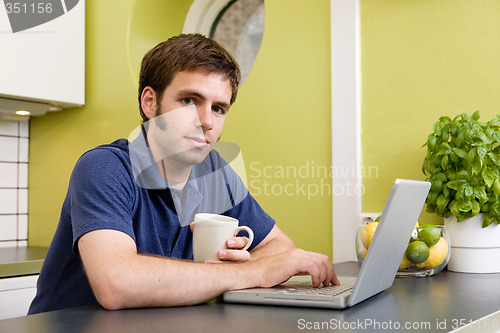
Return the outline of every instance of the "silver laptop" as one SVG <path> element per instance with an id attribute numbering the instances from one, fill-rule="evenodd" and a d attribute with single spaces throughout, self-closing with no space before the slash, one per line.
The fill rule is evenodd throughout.
<path id="1" fill-rule="evenodd" d="M 392 285 L 415 224 L 419 217 L 431 184 L 423 181 L 396 179 L 387 201 L 378 226 L 357 277 L 339 277 L 342 285 L 317 288 L 312 287 L 310 276 L 292 277 L 289 281 L 271 288 L 255 288 L 224 292 L 223 299 L 227 302 L 265 304 L 310 307 L 316 307 L 340 309 L 352 306 L 387 289 Z"/>

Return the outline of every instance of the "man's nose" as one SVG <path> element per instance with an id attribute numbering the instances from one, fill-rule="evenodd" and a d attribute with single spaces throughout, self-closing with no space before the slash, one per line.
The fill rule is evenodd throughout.
<path id="1" fill-rule="evenodd" d="M 207 130 L 211 130 L 213 126 L 213 116 L 212 111 L 210 106 L 206 105 L 203 105 L 198 108 L 198 115 L 201 127 L 202 127 Z"/>

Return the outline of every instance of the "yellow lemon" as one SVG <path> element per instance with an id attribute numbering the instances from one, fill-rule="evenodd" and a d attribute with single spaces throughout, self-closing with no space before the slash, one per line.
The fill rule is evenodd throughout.
<path id="1" fill-rule="evenodd" d="M 378 225 L 378 222 L 370 222 L 364 226 L 361 232 L 360 238 L 363 245 L 366 249 L 368 249 L 376 229 Z"/>
<path id="2" fill-rule="evenodd" d="M 419 222 L 417 221 L 415 226 L 414 229 L 419 229 Z"/>
<path id="3" fill-rule="evenodd" d="M 429 256 L 426 261 L 422 263 L 417 265 L 418 268 L 428 269 L 432 269 L 437 267 L 443 263 L 447 256 L 448 252 L 448 244 L 445 238 L 441 237 L 438 242 L 434 245 L 429 247 Z"/>
<path id="4" fill-rule="evenodd" d="M 406 256 L 406 254 L 404 254 L 398 270 L 403 270 L 409 267 L 413 264 Z"/>
<path id="5" fill-rule="evenodd" d="M 367 253 L 367 249 L 365 248 L 364 247 L 361 254 L 363 259 L 365 259 L 366 253 Z"/>

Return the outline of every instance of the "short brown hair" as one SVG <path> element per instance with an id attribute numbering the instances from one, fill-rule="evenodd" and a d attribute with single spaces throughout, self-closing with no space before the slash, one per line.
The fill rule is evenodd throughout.
<path id="1" fill-rule="evenodd" d="M 181 34 L 157 45 L 145 55 L 142 61 L 139 82 L 139 103 L 140 113 L 144 122 L 149 120 L 143 112 L 141 104 L 141 99 L 142 91 L 149 85 L 157 94 L 157 103 L 161 101 L 163 92 L 170 83 L 175 75 L 181 71 L 190 71 L 198 69 L 206 70 L 209 73 L 214 73 L 223 74 L 230 82 L 232 89 L 231 104 L 235 101 L 241 76 L 239 67 L 232 55 L 215 41 L 200 34 Z"/>

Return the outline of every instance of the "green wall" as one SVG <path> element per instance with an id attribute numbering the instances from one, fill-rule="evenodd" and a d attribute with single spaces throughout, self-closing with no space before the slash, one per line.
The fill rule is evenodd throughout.
<path id="1" fill-rule="evenodd" d="M 330 180 L 324 171 L 331 165 L 329 0 L 266 0 L 266 18 L 264 39 L 253 69 L 240 91 L 238 99 L 229 112 L 222 140 L 239 144 L 243 152 L 250 190 L 261 204 L 278 222 L 281 228 L 292 237 L 298 246 L 331 255 L 332 248 L 331 221 L 331 197 L 328 186 Z M 136 87 L 138 66 L 142 55 L 158 42 L 182 31 L 183 22 L 192 1 L 178 0 L 110 0 L 106 1 L 86 0 L 87 31 L 86 44 L 86 106 L 51 114 L 31 121 L 31 135 L 29 181 L 29 245 L 48 245 L 56 228 L 71 171 L 78 157 L 86 150 L 121 137 L 127 137 L 131 130 L 139 124 Z"/>
<path id="2" fill-rule="evenodd" d="M 481 120 L 489 120 L 500 112 L 500 19 L 500 1 L 496 0 L 376 0 L 360 0 L 361 22 L 362 119 L 362 162 L 365 170 L 373 170 L 363 178 L 365 193 L 362 199 L 362 210 L 366 212 L 378 212 L 382 210 L 394 178 L 426 179 L 420 170 L 426 153 L 426 148 L 421 148 L 432 131 L 432 125 L 442 115 L 454 116 L 461 113 L 471 114 L 476 110 L 482 110 Z M 424 212 L 420 220 L 442 224 L 442 219 Z"/>

